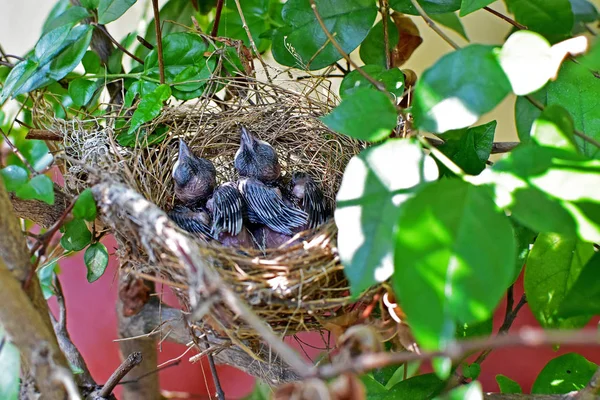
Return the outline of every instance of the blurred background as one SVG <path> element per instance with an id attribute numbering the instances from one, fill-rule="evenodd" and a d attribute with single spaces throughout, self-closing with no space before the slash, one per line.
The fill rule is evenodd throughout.
<path id="1" fill-rule="evenodd" d="M 87 283 L 82 253 L 60 262 L 60 278 L 66 297 L 68 317 L 68 328 L 75 343 L 81 351 L 94 378 L 103 383 L 120 363 L 118 350 L 115 305 L 117 294 L 116 270 L 118 261 L 113 257 L 104 276 L 92 284 Z M 558 350 L 549 347 L 534 349 L 504 349 L 493 351 L 482 366 L 481 382 L 485 391 L 498 391 L 494 376 L 503 374 L 519 382 L 527 393 L 538 373 L 549 360 L 561 354 L 572 351 L 579 352 L 595 363 L 600 363 L 600 348 L 564 347 Z M 39 37 L 44 20 L 54 5 L 56 0 L 0 0 L 0 43 L 8 54 L 23 55 L 33 47 Z M 209 398 L 208 393 L 215 393 L 207 363 L 190 364 L 187 360 L 193 354 L 187 353 L 178 365 L 160 371 L 161 386 L 164 390 L 189 393 L 189 398 Z M 511 29 L 510 25 L 487 12 L 480 10 L 462 19 L 467 34 L 472 42 L 488 44 L 501 44 Z M 419 76 L 441 56 L 452 49 L 418 18 L 414 17 L 424 41 L 403 68 L 413 69 Z M 144 32 L 146 28 L 142 17 L 151 12 L 150 1 L 140 0 L 122 17 L 106 27 L 116 39 L 120 40 L 133 31 Z M 514 96 L 508 96 L 495 111 L 482 117 L 480 123 L 497 120 L 496 141 L 517 141 L 514 119 Z M 254 379 L 232 367 L 218 366 L 219 376 L 228 399 L 238 399 L 252 391 Z M 181 356 L 186 347 L 164 342 L 159 349 L 159 362 L 164 362 Z M 523 326 L 537 326 L 535 319 L 526 306 L 519 315 L 512 329 L 518 329 Z M 495 330 L 499 327 L 503 319 L 504 305 L 500 304 L 495 317 Z M 442 27 L 459 45 L 467 45 L 466 41 L 455 33 Z M 176 300 L 165 286 L 162 296 L 164 300 L 174 305 Z M 489 6 L 501 12 L 506 12 L 503 1 L 496 1 Z M 110 237 L 103 241 L 113 254 L 117 244 Z M 516 285 L 515 298 L 519 299 L 523 291 L 521 277 Z M 319 351 L 304 347 L 308 356 L 314 357 Z M 591 0 L 599 9 L 600 0 Z M 353 53 L 353 58 L 360 63 L 358 55 Z M 590 325 L 596 325 L 599 319 L 594 319 Z M 320 344 L 320 338 L 311 338 Z M 164 289 L 158 286 L 157 291 Z"/>

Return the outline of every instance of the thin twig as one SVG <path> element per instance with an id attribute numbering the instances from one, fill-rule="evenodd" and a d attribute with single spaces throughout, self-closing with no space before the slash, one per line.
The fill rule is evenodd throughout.
<path id="1" fill-rule="evenodd" d="M 506 153 L 511 151 L 521 143 L 519 142 L 494 142 L 492 145 L 491 154 L 497 154 Z M 437 138 L 429 137 L 424 137 L 431 145 L 435 147 L 439 147 L 445 144 L 444 141 Z"/>
<path id="2" fill-rule="evenodd" d="M 247 24 L 242 10 L 241 5 L 239 0 L 235 0 L 236 6 L 245 31 L 247 35 L 252 48 L 256 56 L 263 67 L 268 81 L 273 82 L 268 71 L 268 66 L 264 61 L 257 47 Z"/>
<path id="3" fill-rule="evenodd" d="M 208 357 L 209 365 L 213 379 L 213 384 L 214 382 L 216 392 L 216 396 L 218 400 L 225 400 L 225 394 L 220 382 L 217 369 L 216 368 L 214 358 L 210 351 L 207 356 Z M 207 338 L 205 339 L 207 346 L 209 346 Z"/>
<path id="4" fill-rule="evenodd" d="M 0 127 L 0 133 L 4 138 L 6 142 L 11 149 L 13 153 L 17 156 L 30 171 L 33 176 L 37 175 L 38 173 L 24 156 L 19 150 L 10 140 L 5 132 Z"/>
<path id="5" fill-rule="evenodd" d="M 509 23 L 515 27 L 521 30 L 526 30 L 529 28 L 528 27 L 521 24 L 507 16 L 487 6 L 486 5 L 483 9 Z"/>
<path id="6" fill-rule="evenodd" d="M 328 38 L 331 43 L 337 50 L 344 59 L 357 70 L 358 70 L 360 74 L 372 84 L 379 90 L 389 95 L 389 93 L 385 90 L 385 86 L 380 82 L 373 78 L 362 69 L 357 66 L 351 59 L 347 53 L 343 50 L 339 44 L 328 30 L 324 23 L 324 22 L 317 9 L 316 5 L 315 0 L 310 0 L 311 7 L 320 26 L 323 31 Z"/>
<path id="7" fill-rule="evenodd" d="M 425 21 L 430 27 L 433 30 L 444 40 L 451 46 L 455 49 L 458 50 L 460 47 L 442 31 L 428 15 L 416 0 L 410 0 L 413 5 L 416 9 L 419 14 Z"/>
<path id="8" fill-rule="evenodd" d="M 216 11 L 215 18 L 213 24 L 212 30 L 211 31 L 211 35 L 212 37 L 216 37 L 218 33 L 218 29 L 223 6 L 224 2 L 224 0 L 217 0 Z"/>
<path id="9" fill-rule="evenodd" d="M 8 61 L 8 58 L 12 58 L 16 59 L 20 61 L 24 61 L 25 59 L 22 57 L 16 55 L 8 54 L 4 54 L 4 58 Z"/>
<path id="10" fill-rule="evenodd" d="M 140 352 L 134 352 L 128 356 L 126 360 L 117 368 L 109 378 L 106 383 L 99 392 L 99 396 L 103 398 L 107 398 L 112 392 L 116 386 L 126 374 L 130 371 L 136 366 L 142 362 L 142 356 Z"/>
<path id="11" fill-rule="evenodd" d="M 315 375 L 323 379 L 327 379 L 338 376 L 346 372 L 352 372 L 360 374 L 374 369 L 381 368 L 391 365 L 398 365 L 409 361 L 420 360 L 427 360 L 438 357 L 447 357 L 453 359 L 459 359 L 465 354 L 487 348 L 493 348 L 518 347 L 522 346 L 533 347 L 558 344 L 563 345 L 600 345 L 600 336 L 596 329 L 581 330 L 576 332 L 560 330 L 545 330 L 530 328 L 523 328 L 518 332 L 513 334 L 509 333 L 491 338 L 480 338 L 456 342 L 450 345 L 444 350 L 421 352 L 420 354 L 408 352 L 385 352 L 368 354 L 359 356 L 343 364 L 331 364 L 320 367 Z"/>
<path id="12" fill-rule="evenodd" d="M 579 137 L 585 141 L 599 148 L 600 148 L 600 141 L 597 140 L 593 138 L 578 130 L 574 129 L 573 131 L 574 135 Z M 527 96 L 524 96 L 529 102 L 541 111 L 544 111 L 545 107 L 545 106 L 536 99 L 530 95 L 525 95 Z"/>
<path id="13" fill-rule="evenodd" d="M 130 57 L 141 64 L 144 65 L 144 61 L 130 52 L 123 46 L 113 37 L 112 36 L 104 26 L 100 24 L 94 23 L 93 25 L 101 31 L 114 45 Z"/>
<path id="14" fill-rule="evenodd" d="M 145 47 L 150 50 L 154 50 L 154 46 L 143 38 L 142 36 L 138 35 L 137 34 L 136 38 L 140 44 L 141 44 Z"/>
<path id="15" fill-rule="evenodd" d="M 340 63 L 339 65 L 339 62 L 335 62 L 334 64 L 344 75 L 344 76 L 348 74 L 350 71 L 342 67 Z"/>
<path id="16" fill-rule="evenodd" d="M 388 30 L 389 16 L 389 0 L 379 0 L 380 7 L 379 9 L 382 16 L 383 32 L 384 46 L 386 66 L 386 69 L 390 69 L 391 67 L 390 49 L 389 42 L 389 34 Z"/>
<path id="17" fill-rule="evenodd" d="M 160 83 L 163 84 L 165 83 L 164 62 L 163 56 L 162 39 L 159 10 L 158 4 L 158 0 L 152 0 L 153 10 L 154 14 L 155 30 L 157 43 L 158 53 L 158 58 L 160 78 Z"/>

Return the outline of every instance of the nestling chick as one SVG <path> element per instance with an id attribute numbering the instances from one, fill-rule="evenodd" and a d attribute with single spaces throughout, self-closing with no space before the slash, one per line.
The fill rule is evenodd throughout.
<path id="1" fill-rule="evenodd" d="M 211 233 L 211 227 L 209 214 L 202 208 L 192 209 L 182 205 L 178 205 L 168 212 L 168 216 L 182 229 L 205 241 L 209 241 L 213 239 Z"/>
<path id="2" fill-rule="evenodd" d="M 321 190 L 312 177 L 306 172 L 299 171 L 293 173 L 292 178 L 288 186 L 289 197 L 294 204 L 305 211 L 308 215 L 308 221 L 306 225 L 302 227 L 302 230 L 313 229 L 326 222 L 331 216 L 331 211 Z"/>
<path id="3" fill-rule="evenodd" d="M 309 216 L 303 211 L 285 203 L 280 190 L 277 186 L 277 182 L 280 177 L 281 169 L 276 152 L 270 144 L 253 136 L 246 128 L 242 126 L 240 147 L 235 156 L 235 167 L 239 174 L 238 188 L 248 207 L 248 217 L 250 222 L 263 224 L 275 231 L 287 235 L 292 235 L 292 230 L 306 224 Z"/>
<path id="4" fill-rule="evenodd" d="M 178 158 L 174 166 L 172 175 L 174 180 L 175 192 L 175 198 L 185 205 L 192 206 L 203 204 L 213 192 L 216 184 L 216 170 L 213 164 L 208 160 L 194 155 L 182 139 L 179 139 L 179 153 Z"/>

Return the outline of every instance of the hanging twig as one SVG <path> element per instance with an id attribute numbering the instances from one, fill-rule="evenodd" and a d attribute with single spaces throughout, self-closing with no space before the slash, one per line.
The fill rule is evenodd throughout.
<path id="1" fill-rule="evenodd" d="M 211 32 L 211 36 L 216 37 L 218 33 L 218 29 L 220 21 L 224 0 L 217 0 L 216 11 L 215 18 L 213 24 L 213 26 Z"/>
<path id="2" fill-rule="evenodd" d="M 362 69 L 357 66 L 351 59 L 347 53 L 343 50 L 339 44 L 328 30 L 324 23 L 324 22 L 317 9 L 316 4 L 314 0 L 310 0 L 311 7 L 319 24 L 321 28 L 328 38 L 331 43 L 337 50 L 344 59 L 357 70 L 358 70 L 360 74 L 372 84 L 379 90 L 389 95 L 389 93 L 385 90 L 385 86 L 380 82 L 376 80 L 369 75 Z"/>
<path id="3" fill-rule="evenodd" d="M 153 9 L 154 17 L 156 38 L 157 42 L 158 54 L 158 59 L 160 78 L 160 83 L 163 84 L 165 83 L 164 62 L 163 54 L 162 41 L 162 36 L 161 31 L 159 9 L 158 4 L 158 0 L 152 0 Z"/>
<path id="4" fill-rule="evenodd" d="M 389 39 L 388 25 L 389 21 L 389 0 L 379 0 L 380 8 L 380 12 L 382 16 L 383 32 L 384 46 L 386 66 L 386 70 L 391 68 L 390 50 Z"/>
<path id="5" fill-rule="evenodd" d="M 526 30 L 529 29 L 525 26 L 512 19 L 505 15 L 487 6 L 486 5 L 483 9 L 492 14 L 500 18 L 521 30 Z"/>
<path id="6" fill-rule="evenodd" d="M 416 9 L 419 14 L 425 21 L 429 27 L 433 30 L 444 40 L 451 46 L 457 50 L 461 47 L 458 45 L 443 32 L 427 14 L 424 10 L 416 0 L 410 0 L 413 5 Z"/>
<path id="7" fill-rule="evenodd" d="M 112 392 L 116 386 L 126 374 L 130 371 L 142 361 L 142 356 L 140 352 L 135 352 L 130 354 L 124 362 L 113 373 L 99 392 L 99 396 L 105 398 L 109 396 Z"/>
<path id="8" fill-rule="evenodd" d="M 209 352 L 207 356 L 208 357 L 209 365 L 213 379 L 213 384 L 214 382 L 216 392 L 216 396 L 218 400 L 225 400 L 225 394 L 222 388 L 216 367 L 214 359 L 212 352 Z M 204 340 L 207 346 L 207 350 L 210 346 L 207 338 L 205 336 Z"/>
<path id="9" fill-rule="evenodd" d="M 101 31 L 114 45 L 130 57 L 141 64 L 144 65 L 144 61 L 130 52 L 115 39 L 108 31 L 103 25 L 95 23 L 92 24 Z"/>

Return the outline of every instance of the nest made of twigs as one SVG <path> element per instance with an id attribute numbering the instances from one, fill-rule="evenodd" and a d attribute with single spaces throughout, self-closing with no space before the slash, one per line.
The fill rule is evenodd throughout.
<path id="1" fill-rule="evenodd" d="M 308 79 L 288 90 L 284 81 L 276 84 L 256 82 L 253 78 L 213 78 L 207 85 L 225 86 L 224 96 L 206 95 L 192 102 L 167 106 L 160 116 L 146 127 L 150 131 L 160 126 L 169 127 L 164 140 L 158 144 L 148 145 L 143 143 L 134 148 L 120 146 L 115 139 L 117 134 L 101 120 L 95 119 L 66 121 L 52 120 L 52 129 L 62 132 L 67 168 L 64 172 L 67 189 L 77 194 L 90 185 L 90 180 L 111 180 L 131 188 L 163 210 L 169 210 L 174 204 L 171 173 L 178 149 L 178 139 L 183 138 L 197 155 L 210 159 L 216 166 L 220 183 L 236 179 L 233 164 L 234 155 L 239 147 L 239 124 L 243 124 L 261 139 L 270 142 L 278 152 L 284 177 L 297 170 L 308 171 L 320 184 L 328 200 L 333 204 L 345 167 L 350 159 L 363 148 L 363 144 L 328 129 L 319 119 L 336 105 L 338 100 L 327 88 Z M 198 245 L 202 256 L 250 307 L 278 333 L 291 334 L 323 328 L 324 321 L 342 313 L 352 302 L 336 249 L 336 227 L 332 221 L 315 230 L 301 233 L 293 243 L 276 249 L 240 251 L 214 243 Z M 185 294 L 197 291 L 181 261 L 173 257 L 154 257 L 148 246 L 155 238 L 144 237 L 143 223 L 105 209 L 104 218 L 112 228 L 120 245 L 119 256 L 121 265 L 136 274 L 168 284 Z M 256 338 L 256 332 L 242 323 L 229 327 L 239 339 Z M 116 116 L 114 112 L 102 118 L 109 122 Z M 225 320 L 235 321 L 235 316 L 229 314 Z"/>

